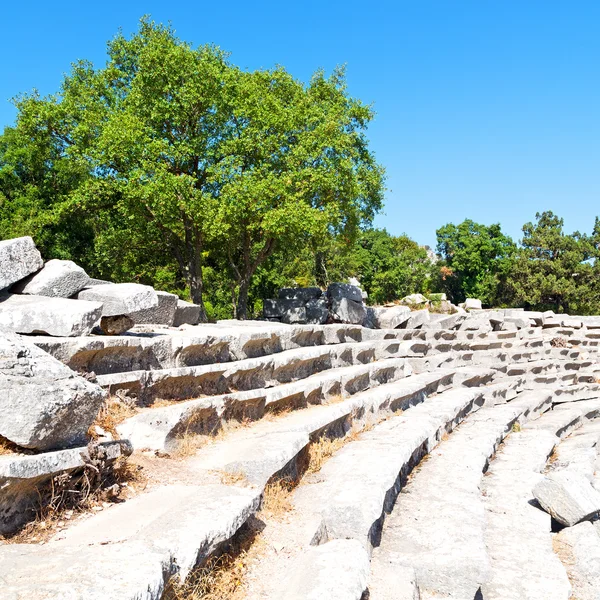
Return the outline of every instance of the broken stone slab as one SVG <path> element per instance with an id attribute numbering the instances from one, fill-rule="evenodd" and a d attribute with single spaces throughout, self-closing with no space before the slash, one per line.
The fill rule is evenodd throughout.
<path id="1" fill-rule="evenodd" d="M 94 420 L 105 398 L 105 393 L 99 386 L 88 381 L 37 347 L 15 336 L 0 337 L 0 435 L 21 447 L 39 450 L 50 450 L 85 444 L 87 430 Z"/>
<path id="2" fill-rule="evenodd" d="M 411 314 L 410 308 L 406 306 L 397 305 L 399 306 L 387 307 L 373 307 L 374 326 L 380 329 L 395 329 L 406 323 Z"/>
<path id="3" fill-rule="evenodd" d="M 368 554 L 359 542 L 352 540 L 335 540 L 321 546 L 310 548 L 301 554 L 290 567 L 290 576 L 286 578 L 277 597 L 283 600 L 306 600 L 310 599 L 345 600 L 360 600 L 365 592 L 370 568 Z"/>
<path id="4" fill-rule="evenodd" d="M 415 329 L 421 327 L 422 325 L 430 320 L 430 312 L 426 309 L 412 311 L 406 323 L 406 329 Z"/>
<path id="5" fill-rule="evenodd" d="M 573 587 L 573 598 L 596 600 L 600 597 L 600 534 L 590 522 L 584 522 L 574 526 L 566 528 L 557 534 L 554 546 L 566 569 Z"/>
<path id="6" fill-rule="evenodd" d="M 583 327 L 583 323 L 581 319 L 573 317 L 563 317 L 561 320 L 561 327 L 576 329 L 580 329 Z"/>
<path id="7" fill-rule="evenodd" d="M 200 318 L 200 306 L 183 300 L 179 299 L 177 305 L 173 321 L 173 327 L 179 327 L 185 324 L 194 325 L 198 325 Z"/>
<path id="8" fill-rule="evenodd" d="M 63 298 L 52 298 L 41 296 L 10 294 L 0 294 L 0 332 L 9 333 L 46 335 L 64 337 L 83 336 L 88 335 L 100 320 L 102 309 L 102 304 L 98 302 L 81 301 Z"/>
<path id="9" fill-rule="evenodd" d="M 135 324 L 157 324 L 169 326 L 173 326 L 177 309 L 179 299 L 177 295 L 162 291 L 156 291 L 158 302 L 156 306 L 128 314 Z"/>
<path id="10" fill-rule="evenodd" d="M 129 315 L 144 309 L 149 309 L 158 306 L 158 298 L 156 292 L 152 287 L 144 285 L 131 283 L 100 285 L 85 289 L 77 294 L 77 299 L 103 303 L 102 316 L 110 316 Z"/>
<path id="11" fill-rule="evenodd" d="M 357 303 L 362 303 L 363 300 L 362 291 L 359 287 L 354 285 L 341 283 L 331 283 L 327 289 L 327 295 L 330 299 L 338 301 L 344 299 L 350 300 Z"/>
<path id="12" fill-rule="evenodd" d="M 41 270 L 14 285 L 10 291 L 14 293 L 53 297 L 69 298 L 77 293 L 87 286 L 90 279 L 85 270 L 70 260 L 60 260 L 54 259 L 45 263 Z"/>
<path id="13" fill-rule="evenodd" d="M 292 324 L 305 324 L 307 321 L 307 311 L 305 306 L 301 306 L 297 307 L 291 307 L 284 309 L 281 318 L 281 323 Z M 282 302 L 288 302 L 286 301 L 279 301 Z M 292 302 L 298 302 L 296 301 L 289 301 Z"/>
<path id="14" fill-rule="evenodd" d="M 552 471 L 533 488 L 533 495 L 543 508 L 557 521 L 565 526 L 570 527 L 584 520 L 590 520 L 598 515 L 600 511 L 600 493 L 593 488 L 589 480 L 582 475 L 568 470 Z"/>
<path id="15" fill-rule="evenodd" d="M 284 288 L 280 289 L 278 295 L 279 299 L 292 300 L 299 300 L 305 303 L 311 300 L 316 299 L 321 297 L 323 292 L 319 287 L 308 287 L 306 288 Z"/>
<path id="16" fill-rule="evenodd" d="M 0 241 L 0 290 L 7 288 L 42 268 L 43 262 L 40 252 L 38 251 L 32 238 L 28 236 Z"/>
<path id="17" fill-rule="evenodd" d="M 357 302 L 347 298 L 343 297 L 339 299 L 333 298 L 331 302 L 331 313 L 334 319 L 343 323 L 360 324 L 364 322 L 366 315 L 366 310 L 362 300 Z"/>
<path id="18" fill-rule="evenodd" d="M 119 458 L 129 456 L 132 451 L 131 445 L 126 441 L 106 442 L 94 445 L 33 455 L 9 454 L 0 457 L 0 535 L 9 535 L 33 517 L 40 508 L 40 495 L 51 479 L 60 474 L 73 472 L 82 469 L 93 460 L 100 460 L 109 465 Z"/>
<path id="19" fill-rule="evenodd" d="M 419 293 L 415 293 L 404 297 L 400 300 L 401 304 L 408 306 L 421 305 L 428 305 L 429 301 L 425 295 Z"/>

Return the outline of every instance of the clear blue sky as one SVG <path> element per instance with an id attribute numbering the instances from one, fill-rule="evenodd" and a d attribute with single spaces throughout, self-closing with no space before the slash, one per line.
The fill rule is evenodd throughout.
<path id="1" fill-rule="evenodd" d="M 519 238 L 522 224 L 534 218 L 535 212 L 550 209 L 564 217 L 567 230 L 590 231 L 600 210 L 600 1 L 540 0 L 421 0 L 385 2 L 326 1 L 314 2 L 238 2 L 164 2 L 126 0 L 91 3 L 59 2 L 5 2 L 0 11 L 2 20 L 0 80 L 0 127 L 12 123 L 16 114 L 7 99 L 35 87 L 45 94 L 55 91 L 72 61 L 84 57 L 99 65 L 105 61 L 105 43 L 121 27 L 126 33 L 135 30 L 139 17 L 148 12 L 156 21 L 171 22 L 180 37 L 196 44 L 212 42 L 231 52 L 232 62 L 249 69 L 281 64 L 304 81 L 320 66 L 327 70 L 346 63 L 350 93 L 373 105 L 378 114 L 368 133 L 374 150 L 389 175 L 385 214 L 376 223 L 397 234 L 405 232 L 422 244 L 435 244 L 435 228 L 468 217 L 483 223 L 500 222 L 507 233 Z"/>

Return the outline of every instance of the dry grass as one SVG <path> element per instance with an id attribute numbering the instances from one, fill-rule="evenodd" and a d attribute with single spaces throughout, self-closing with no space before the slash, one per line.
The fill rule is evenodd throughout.
<path id="1" fill-rule="evenodd" d="M 235 537 L 227 552 L 215 557 L 211 557 L 204 565 L 195 569 L 188 577 L 185 582 L 179 582 L 175 577 L 170 581 L 162 600 L 243 600 L 246 596 L 243 583 L 244 578 L 251 563 L 264 552 L 265 542 L 255 520 L 246 524 Z"/>
<path id="2" fill-rule="evenodd" d="M 521 431 L 521 424 L 518 422 L 514 422 L 516 423 L 513 423 L 511 430 L 513 433 L 517 433 Z"/>
<path id="3" fill-rule="evenodd" d="M 28 449 L 22 448 L 5 438 L 0 435 L 0 456 L 5 455 L 34 454 L 34 452 Z"/>
<path id="4" fill-rule="evenodd" d="M 308 465 L 306 470 L 306 474 L 312 474 L 320 471 L 324 463 L 335 453 L 349 441 L 346 437 L 340 438 L 328 438 L 324 437 L 312 443 L 308 447 Z"/>
<path id="5" fill-rule="evenodd" d="M 281 479 L 269 483 L 264 489 L 260 512 L 263 515 L 268 518 L 272 518 L 277 520 L 281 519 L 284 515 L 292 510 L 291 495 L 298 482 L 290 479 Z"/>
<path id="6" fill-rule="evenodd" d="M 62 474 L 55 477 L 45 486 L 38 490 L 38 507 L 32 520 L 27 523 L 13 535 L 0 538 L 6 543 L 41 543 L 48 540 L 59 531 L 68 526 L 68 522 L 85 513 L 97 512 L 109 507 L 114 503 L 122 502 L 144 488 L 147 482 L 142 470 L 123 459 L 118 460 L 112 465 L 102 465 L 100 461 L 92 461 L 80 472 Z"/>
<path id="7" fill-rule="evenodd" d="M 220 478 L 222 484 L 227 485 L 236 485 L 240 484 L 244 486 L 248 486 L 249 482 L 244 474 L 239 472 L 234 472 L 218 471 Z"/>
<path id="8" fill-rule="evenodd" d="M 131 417 L 137 412 L 135 408 L 124 400 L 116 396 L 110 396 L 100 410 L 96 419 L 89 428 L 88 433 L 92 439 L 98 439 L 98 434 L 96 430 L 96 426 L 111 434 L 114 439 L 120 439 L 116 429 L 119 424 Z"/>

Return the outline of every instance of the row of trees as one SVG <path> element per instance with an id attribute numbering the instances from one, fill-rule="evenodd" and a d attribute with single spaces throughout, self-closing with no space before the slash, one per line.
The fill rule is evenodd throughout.
<path id="1" fill-rule="evenodd" d="M 596 221 L 592 235 L 565 234 L 562 220 L 548 211 L 537 216 L 537 222 L 525 224 L 520 244 L 503 234 L 499 225 L 486 226 L 467 220 L 458 225 L 448 224 L 437 231 L 438 262 L 412 239 L 372 228 L 373 217 L 383 208 L 384 172 L 370 150 L 364 133 L 373 115 L 371 108 L 348 95 L 342 69 L 328 77 L 318 71 L 307 85 L 296 80 L 282 68 L 246 72 L 233 65 L 224 52 L 213 46 L 193 47 L 177 38 L 172 29 L 143 18 L 137 32 L 129 38 L 119 34 L 108 45 L 108 61 L 101 70 L 84 61 L 76 62 L 56 95 L 45 98 L 34 92 L 17 98 L 18 120 L 0 136 L 0 239 L 32 234 L 46 258 L 73 259 L 93 276 L 118 281 L 136 281 L 174 292 L 201 305 L 204 318 L 250 317 L 259 313 L 262 300 L 286 285 L 321 285 L 357 276 L 374 304 L 394 300 L 415 292 L 444 292 L 457 303 L 472 295 L 490 306 L 512 305 L 582 313 L 600 312 L 600 224 Z"/>

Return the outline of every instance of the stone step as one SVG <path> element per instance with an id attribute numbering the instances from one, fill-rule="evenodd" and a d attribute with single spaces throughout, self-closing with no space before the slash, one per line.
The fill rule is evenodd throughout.
<path id="1" fill-rule="evenodd" d="M 390 600 L 395 597 L 394 588 L 408 583 L 398 577 L 415 572 L 421 599 L 445 597 L 456 598 L 474 598 L 489 573 L 489 562 L 484 542 L 485 515 L 479 487 L 488 462 L 513 425 L 534 418 L 551 407 L 552 392 L 547 390 L 525 392 L 509 403 L 483 408 L 464 421 L 449 438 L 433 450 L 400 495 L 385 525 L 380 546 L 374 550 L 369 591 L 371 600 Z"/>
<path id="2" fill-rule="evenodd" d="M 64 473 L 71 473 L 82 469 L 93 460 L 100 459 L 107 463 L 111 463 L 119 458 L 129 456 L 133 450 L 127 441 L 101 443 L 91 447 L 87 446 L 32 455 L 8 454 L 0 456 L 0 535 L 12 534 L 16 529 L 34 516 L 39 507 L 39 489 L 48 484 L 55 477 Z"/>
<path id="3" fill-rule="evenodd" d="M 533 501 L 532 489 L 541 479 L 548 458 L 559 440 L 558 435 L 568 432 L 580 417 L 567 411 L 551 411 L 509 436 L 491 464 L 481 486 L 486 518 L 485 542 L 490 562 L 489 576 L 481 588 L 481 597 L 487 600 L 523 600 L 527 599 L 564 600 L 570 597 L 571 587 L 565 570 L 553 551 L 552 544 L 550 516 L 538 508 Z"/>
<path id="4" fill-rule="evenodd" d="M 319 372 L 338 367 L 367 363 L 384 358 L 414 356 L 427 351 L 426 344 L 419 342 L 408 342 L 393 340 L 384 340 L 341 344 L 289 350 L 262 357 L 226 363 L 216 363 L 192 367 L 117 373 L 98 376 L 98 383 L 112 394 L 122 389 L 137 397 L 140 404 L 149 404 L 156 399 L 167 400 L 171 399 L 182 400 L 207 395 L 221 394 L 269 387 L 302 379 Z"/>
<path id="5" fill-rule="evenodd" d="M 188 462 L 195 470 L 207 473 L 216 471 L 239 475 L 256 485 L 263 485 L 275 475 L 297 475 L 297 460 L 299 454 L 309 443 L 325 434 L 334 437 L 344 436 L 354 422 L 359 430 L 367 422 L 397 411 L 420 406 L 426 398 L 451 386 L 467 383 L 479 374 L 448 370 L 408 377 L 397 382 L 382 385 L 355 395 L 344 401 L 334 404 L 310 407 L 304 410 L 292 412 L 271 422 L 258 422 L 247 428 L 234 431 L 223 440 L 205 446 L 197 456 Z M 479 388 L 465 389 L 464 397 L 483 396 Z"/>
<path id="6" fill-rule="evenodd" d="M 46 600 L 53 598 L 68 600 L 99 600 L 109 598 L 113 600 L 160 600 L 170 577 L 175 576 L 184 579 L 195 565 L 202 562 L 236 533 L 241 526 L 259 508 L 260 490 L 216 484 L 200 486 L 169 485 L 158 488 L 107 510 L 77 524 L 57 539 L 44 545 L 22 544 L 0 546 L 0 562 L 2 566 L 0 599 Z"/>
<path id="7" fill-rule="evenodd" d="M 144 409 L 117 427 L 119 435 L 130 440 L 135 449 L 171 450 L 177 446 L 178 438 L 187 433 L 203 434 L 213 433 L 219 430 L 223 423 L 231 419 L 239 421 L 261 419 L 268 410 L 279 409 L 302 408 L 312 404 L 321 404 L 337 397 L 344 398 L 378 385 L 392 382 L 410 375 L 410 367 L 404 358 L 390 358 L 372 363 L 341 367 L 313 375 L 299 381 L 277 386 L 188 401 L 182 401 L 169 406 Z"/>
<path id="8" fill-rule="evenodd" d="M 554 547 L 566 570 L 573 588 L 573 598 L 584 600 L 597 600 L 600 596 L 600 527 L 589 522 L 583 522 L 564 529 L 556 535 Z"/>

